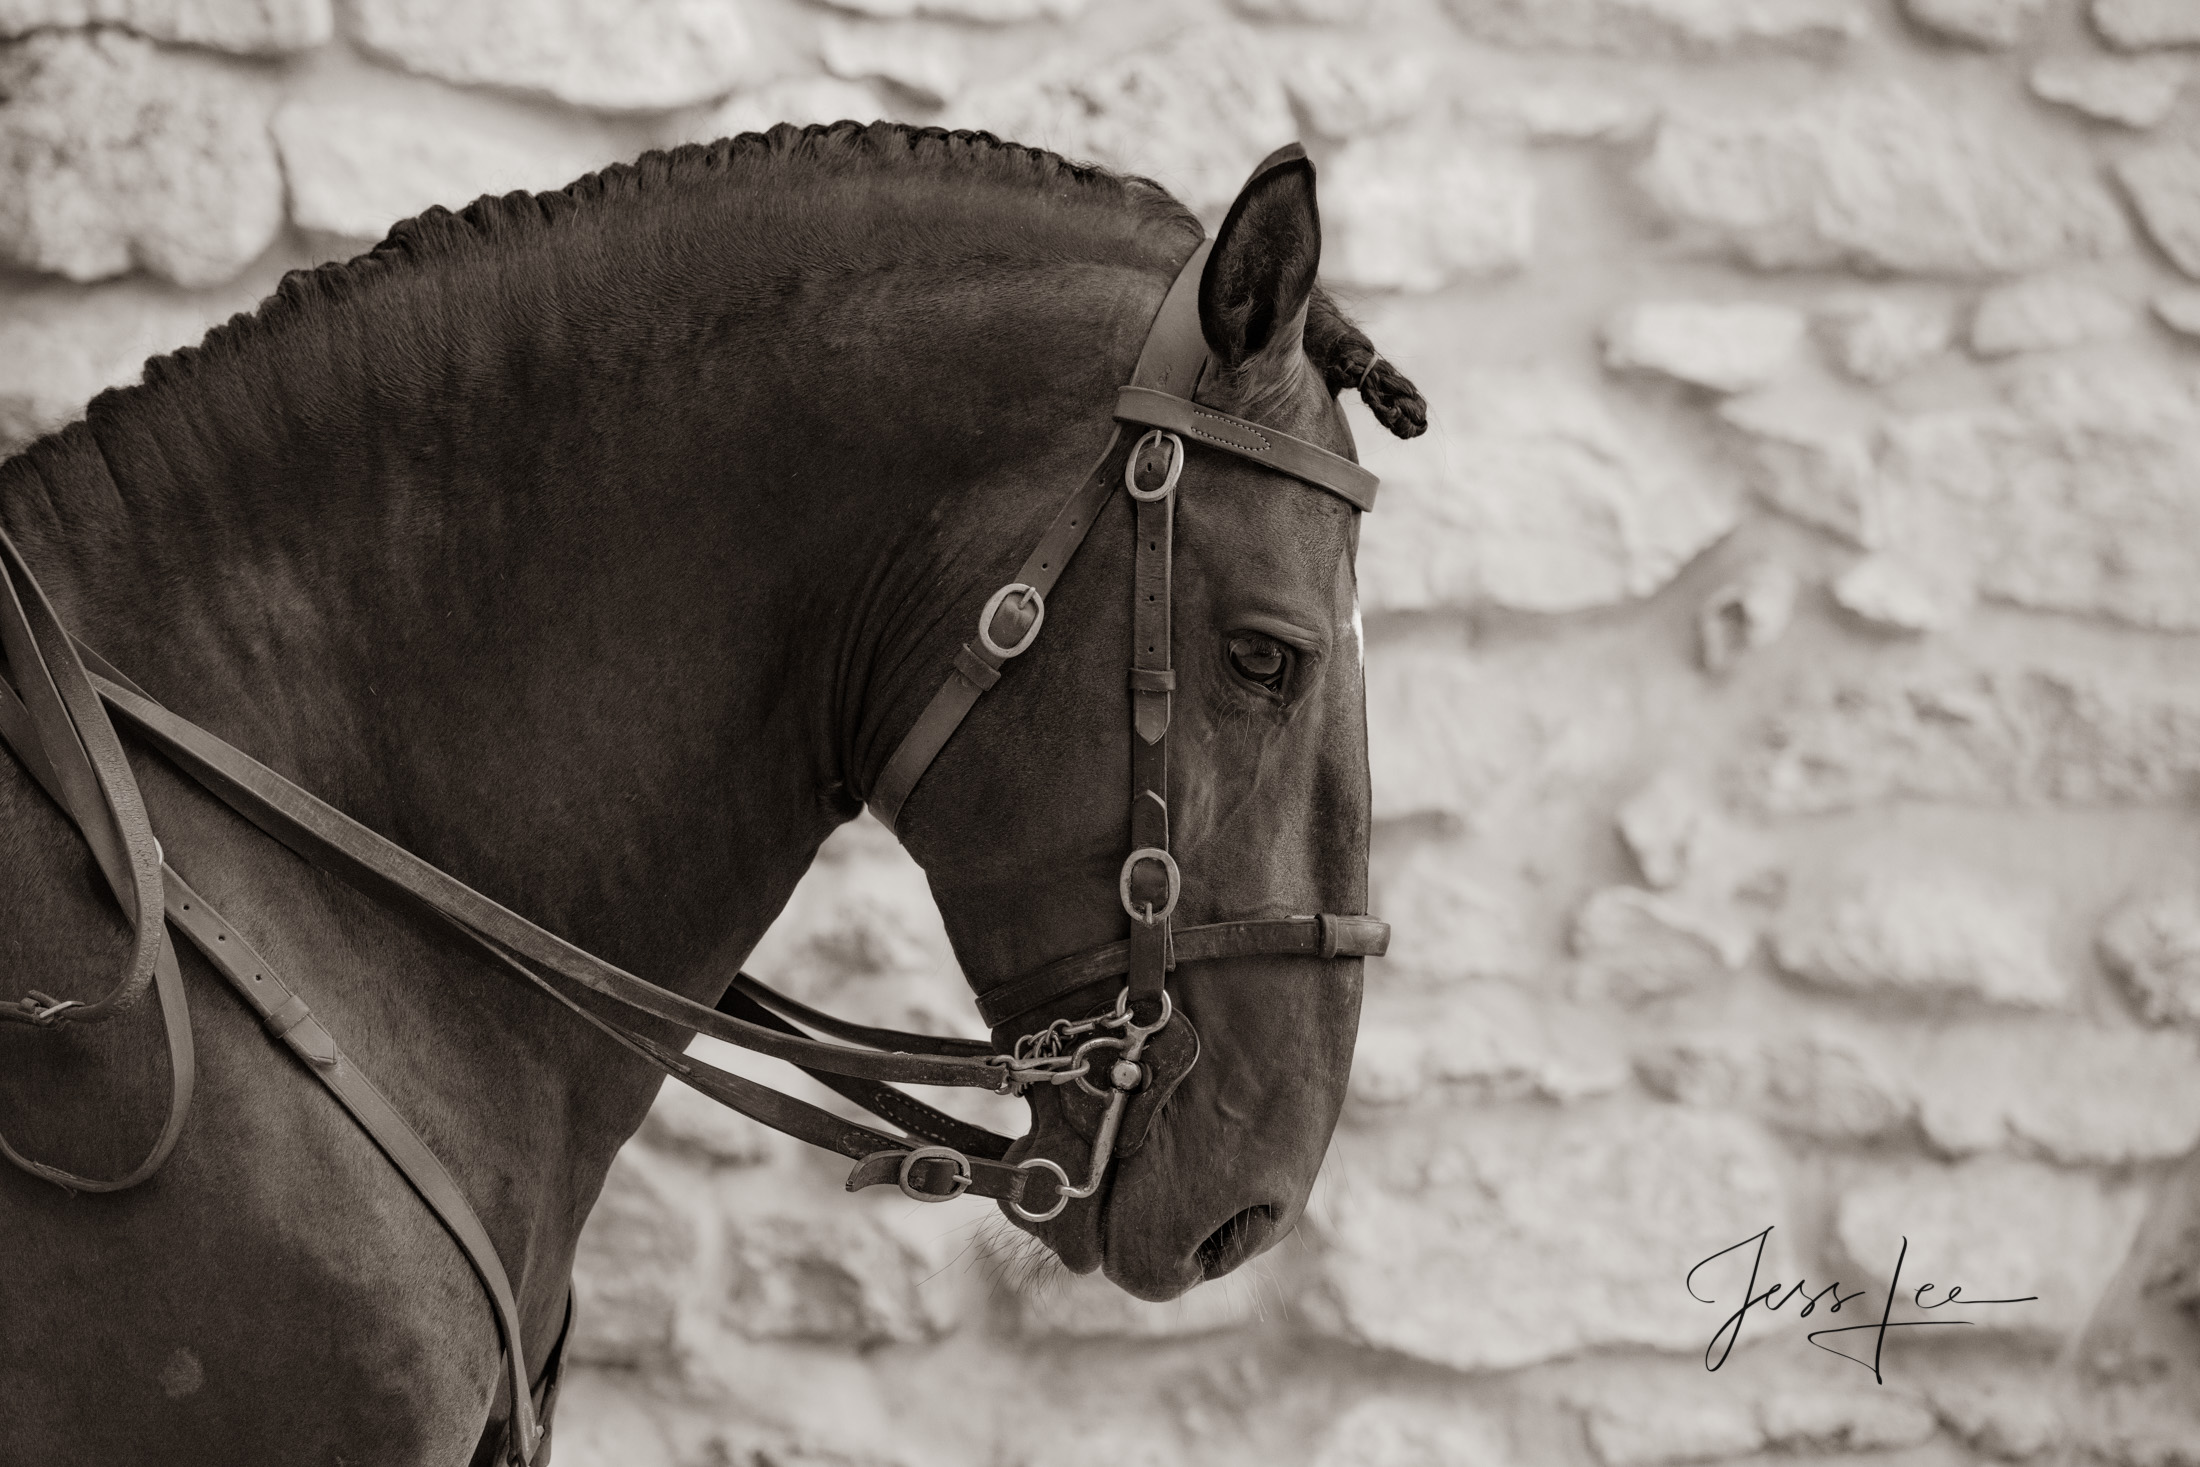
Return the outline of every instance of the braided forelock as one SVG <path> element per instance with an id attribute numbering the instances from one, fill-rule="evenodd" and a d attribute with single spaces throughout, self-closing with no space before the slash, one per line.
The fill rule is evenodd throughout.
<path id="1" fill-rule="evenodd" d="M 1304 339 L 1304 351 L 1322 373 L 1325 384 L 1333 396 L 1355 388 L 1379 423 L 1400 439 L 1410 439 L 1423 433 L 1427 426 L 1427 404 L 1413 383 L 1374 347 L 1369 338 L 1354 325 L 1326 292 L 1317 287 L 1310 300 Z"/>

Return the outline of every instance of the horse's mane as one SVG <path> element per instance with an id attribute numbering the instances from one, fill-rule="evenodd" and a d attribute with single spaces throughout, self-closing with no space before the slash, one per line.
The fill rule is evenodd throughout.
<path id="1" fill-rule="evenodd" d="M 1090 241 L 1094 222 L 1112 220 L 1120 234 L 1188 243 L 1203 232 L 1197 217 L 1156 182 L 974 131 L 847 121 L 802 127 L 782 123 L 768 131 L 645 153 L 631 164 L 613 164 L 552 192 L 484 196 L 456 211 L 438 206 L 394 225 L 383 240 L 362 256 L 289 272 L 257 307 L 211 329 L 201 342 L 149 359 L 140 386 L 112 388 L 92 400 L 89 417 L 144 389 L 184 383 L 210 365 L 238 358 L 272 335 L 400 276 L 550 236 L 562 228 L 690 196 L 701 189 L 813 187 L 852 177 L 1029 198 L 1053 218 L 1075 216 L 1082 228 L 1054 233 Z M 1333 394 L 1356 387 L 1383 425 L 1404 438 L 1425 427 L 1425 405 L 1410 383 L 1389 364 L 1325 293 L 1317 291 L 1307 326 L 1306 349 Z"/>

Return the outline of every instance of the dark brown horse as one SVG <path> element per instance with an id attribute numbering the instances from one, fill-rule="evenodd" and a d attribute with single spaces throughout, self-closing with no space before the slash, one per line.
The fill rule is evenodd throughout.
<path id="1" fill-rule="evenodd" d="M 71 630 L 164 703 L 510 907 L 626 968 L 707 1003 L 721 992 L 834 826 L 851 818 L 977 616 L 1109 434 L 1109 405 L 1200 226 L 1158 188 L 975 135 L 843 124 L 655 154 L 552 193 L 429 212 L 358 261 L 288 277 L 275 297 L 0 467 L 0 517 Z M 465 1463 L 498 1394 L 497 1338 L 475 1279 L 439 1224 L 354 1123 L 186 948 L 199 1080 L 180 1145 L 151 1181 L 115 1195 L 72 1193 L 0 1166 L 0 1463 Z M 167 857 L 281 970 L 463 1184 L 515 1283 L 531 1361 L 555 1336 L 576 1239 L 615 1152 L 642 1120 L 661 1078 L 429 920 L 319 874 L 142 749 L 134 762 Z M 1178 511 L 1173 845 L 1186 876 L 1183 920 L 1364 909 L 1369 800 L 1349 507 L 1244 462 L 1195 450 L 1200 485 Z M 1051 596 L 1043 641 L 968 718 L 899 819 L 978 991 L 1122 933 L 1130 551 L 1121 495 Z M 1360 998 L 1357 959 L 1187 962 L 1170 981 L 1206 1052 L 1104 1192 L 1034 1230 L 1069 1264 L 1156 1300 L 1237 1267 L 1296 1221 L 1340 1109 Z M 1419 399 L 1312 285 L 1319 240 L 1309 168 L 1279 173 L 1218 238 L 1200 321 L 1221 371 L 1202 400 L 1349 453 L 1337 391 L 1356 383 L 1394 431 L 1418 428 Z M 58 1034 L 0 1027 L 0 1133 L 27 1155 L 92 1175 L 128 1171 L 156 1131 L 169 1076 L 154 1003 Z M 0 757 L 0 989 L 90 998 L 128 956 L 129 936 L 77 832 L 16 763 Z M 1083 1153 L 1049 1090 L 1015 1156 Z"/>

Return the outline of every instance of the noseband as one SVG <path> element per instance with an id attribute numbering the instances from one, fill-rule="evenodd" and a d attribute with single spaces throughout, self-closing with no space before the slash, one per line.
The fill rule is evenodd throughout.
<path id="1" fill-rule="evenodd" d="M 153 834 L 109 708 L 220 800 L 305 859 L 367 892 L 433 913 L 480 950 L 643 1059 L 756 1121 L 855 1159 L 848 1190 L 892 1182 L 918 1201 L 989 1196 L 1036 1223 L 1099 1191 L 1110 1157 L 1126 1153 L 1125 1116 L 1135 1096 L 1150 1115 L 1197 1055 L 1196 1038 L 1180 1043 L 1173 1073 L 1160 1075 L 1148 1042 L 1190 1030 L 1165 985 L 1176 964 L 1242 956 L 1380 956 L 1389 927 L 1367 916 L 1314 915 L 1174 927 L 1184 879 L 1169 849 L 1168 762 L 1172 516 L 1187 466 L 1186 438 L 1278 471 L 1369 510 L 1375 476 L 1319 446 L 1191 402 L 1209 358 L 1197 320 L 1198 283 L 1211 246 L 1202 243 L 1175 281 L 1115 408 L 1116 434 L 1011 583 L 992 595 L 948 679 L 888 760 L 868 803 L 888 826 L 971 707 L 1039 637 L 1047 596 L 1119 482 L 1135 503 L 1131 846 L 1117 884 L 1130 935 L 990 990 L 978 1006 L 998 1033 L 1043 1008 L 1078 1004 L 1103 1013 L 1026 1032 L 1002 1054 L 994 1044 L 854 1025 L 817 1012 L 740 973 L 714 1009 L 652 984 L 563 941 L 368 829 L 157 702 L 65 630 L 14 544 L 0 531 L 0 739 L 79 828 L 137 936 L 116 986 L 96 1001 L 59 1000 L 38 991 L 0 1005 L 0 1020 L 50 1030 L 109 1019 L 153 989 L 163 1016 L 172 1078 L 166 1123 L 144 1162 L 118 1178 L 88 1178 L 20 1155 L 0 1136 L 0 1153 L 29 1172 L 77 1191 L 119 1191 L 152 1175 L 174 1147 L 193 1092 L 193 1043 L 170 932 L 181 932 L 365 1129 L 449 1230 L 487 1291 L 506 1355 L 511 1404 L 508 1458 L 532 1462 L 557 1375 L 557 1351 L 538 1387 L 523 1364 L 517 1303 L 495 1248 L 456 1181 L 271 965 L 171 867 Z M 957 1120 L 906 1095 L 894 1082 L 971 1087 L 1018 1095 L 1037 1085 L 1071 1086 L 1106 1101 L 1082 1184 L 1047 1157 L 1005 1162 L 1011 1139 Z M 907 1134 L 877 1131 L 688 1056 L 636 1019 L 639 1015 L 788 1061 Z M 612 1017 L 578 1001 L 580 987 L 631 1011 Z M 1124 423 L 1148 429 L 1117 464 Z M 1055 1193 L 1043 1208 L 1028 1188 L 1043 1174 Z M 1007 640 L 1003 611 L 1030 616 Z M 1104 989 L 1124 978 L 1110 1008 Z"/>

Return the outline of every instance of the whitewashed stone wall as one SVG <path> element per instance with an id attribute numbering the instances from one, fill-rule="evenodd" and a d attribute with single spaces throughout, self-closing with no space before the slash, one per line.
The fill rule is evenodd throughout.
<path id="1" fill-rule="evenodd" d="M 975 125 L 1156 175 L 1211 216 L 1265 150 L 1300 135 L 1322 166 L 1328 275 L 1431 398 L 1431 434 L 1400 446 L 1360 419 L 1363 451 L 1390 483 L 1363 550 L 1377 810 L 1376 906 L 1399 936 L 1372 979 L 1349 1110 L 1309 1223 L 1256 1267 L 1160 1308 L 1033 1266 L 982 1206 L 841 1195 L 837 1165 L 672 1090 L 620 1162 L 584 1245 L 577 1365 L 559 1421 L 559 1467 L 909 1467 L 1207 1463 L 1638 1467 L 1682 1461 L 2200 1463 L 2200 1172 L 2200 501 L 2200 128 L 2198 0 L 753 0 L 0 0 L 0 297 L 0 444 L 18 444 L 266 290 L 283 268 L 353 250 L 420 206 L 566 178 L 654 144 L 847 114 Z M 837 837 L 752 966 L 854 1015 L 973 1030 L 920 877 L 868 821 Z M 1802 1336 L 1879 1308 L 1904 1239 L 1903 1319 L 1917 1283 L 2036 1302 L 1971 1308 L 1969 1327 L 1891 1332 L 1880 1382 Z M 1755 1314 L 1723 1370 L 1704 1361 L 1741 1281 L 1691 1264 L 1770 1225 L 1764 1278 L 1871 1291 L 1842 1317 Z"/>

